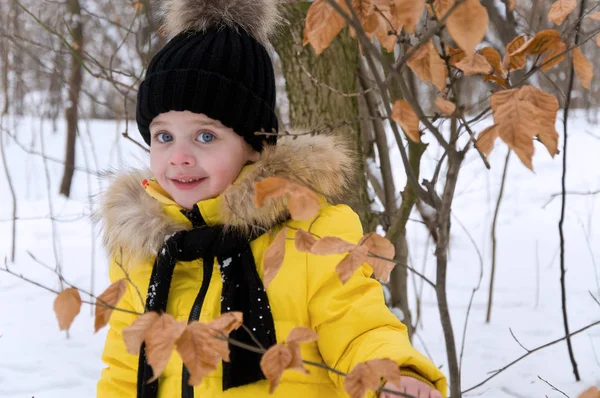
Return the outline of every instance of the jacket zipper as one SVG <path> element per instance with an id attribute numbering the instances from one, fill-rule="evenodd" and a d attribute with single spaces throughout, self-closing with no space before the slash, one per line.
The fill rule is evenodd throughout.
<path id="1" fill-rule="evenodd" d="M 203 263 L 203 278 L 200 290 L 195 300 L 189 316 L 188 323 L 199 320 L 200 315 L 202 308 L 208 289 L 212 275 L 214 263 L 214 259 L 211 258 L 210 261 L 205 261 L 208 259 L 202 259 Z M 188 382 L 190 374 L 185 365 L 182 365 L 182 398 L 194 398 L 194 390 L 192 386 L 189 386 Z"/>

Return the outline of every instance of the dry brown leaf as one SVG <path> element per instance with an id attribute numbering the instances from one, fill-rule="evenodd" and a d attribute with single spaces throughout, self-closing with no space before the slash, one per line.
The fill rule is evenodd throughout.
<path id="1" fill-rule="evenodd" d="M 516 1 L 518 0 L 508 0 L 507 5 L 508 3 L 508 10 L 513 12 L 516 7 Z"/>
<path id="2" fill-rule="evenodd" d="M 517 51 L 526 42 L 526 38 L 523 36 L 518 36 L 511 41 L 506 47 L 505 56 L 503 62 L 503 69 L 513 71 L 522 69 L 526 63 L 526 54 L 522 53 L 520 54 L 510 55 Z"/>
<path id="3" fill-rule="evenodd" d="M 479 135 L 475 144 L 476 148 L 487 156 L 489 156 L 494 146 L 494 142 L 498 136 L 498 131 L 493 124 L 492 126 L 488 127 L 482 131 Z"/>
<path id="4" fill-rule="evenodd" d="M 260 364 L 262 370 L 265 376 L 270 382 L 270 388 L 269 393 L 271 394 L 275 391 L 284 372 L 288 368 L 292 362 L 293 356 L 291 348 L 283 344 L 276 344 L 268 349 L 262 357 Z"/>
<path id="5" fill-rule="evenodd" d="M 446 25 L 449 33 L 456 43 L 468 54 L 474 53 L 476 47 L 482 40 L 487 30 L 489 19 L 487 9 L 481 5 L 480 0 L 467 0 L 457 7 L 450 15 L 446 21 Z"/>
<path id="6" fill-rule="evenodd" d="M 433 8 L 435 11 L 438 21 L 439 19 L 440 21 L 450 8 L 454 5 L 455 1 L 456 0 L 434 0 L 433 3 Z M 429 12 L 433 17 L 434 15 L 429 4 L 427 4 L 427 8 Z"/>
<path id="7" fill-rule="evenodd" d="M 312 252 L 312 248 L 317 241 L 317 240 L 312 234 L 301 229 L 298 229 L 295 234 L 295 245 L 296 249 L 300 252 Z"/>
<path id="8" fill-rule="evenodd" d="M 318 334 L 311 329 L 303 327 L 294 327 L 290 332 L 286 340 L 287 343 L 300 343 L 313 342 L 318 339 Z"/>
<path id="9" fill-rule="evenodd" d="M 466 58 L 466 54 L 463 49 L 458 48 L 454 48 L 451 46 L 447 46 L 447 52 L 450 57 L 450 58 L 449 62 L 451 66 L 454 66 L 459 62 Z"/>
<path id="10" fill-rule="evenodd" d="M 493 82 L 499 85 L 504 88 L 508 88 L 508 85 L 505 79 L 502 78 L 497 75 L 491 74 L 493 75 L 490 75 L 484 76 L 484 82 L 492 81 Z"/>
<path id="11" fill-rule="evenodd" d="M 451 116 L 455 111 L 457 106 L 453 103 L 441 97 L 436 97 L 435 103 L 438 108 L 443 114 L 447 116 Z"/>
<path id="12" fill-rule="evenodd" d="M 485 74 L 487 75 L 493 71 L 493 67 L 484 56 L 478 53 L 473 53 L 472 55 L 455 64 L 455 67 L 463 71 L 466 75 Z"/>
<path id="13" fill-rule="evenodd" d="M 561 25 L 571 12 L 576 8 L 577 4 L 577 0 L 557 0 L 550 8 L 548 15 L 548 20 L 558 25 Z"/>
<path id="14" fill-rule="evenodd" d="M 376 391 L 379 387 L 380 381 L 380 377 L 374 369 L 366 363 L 358 363 L 346 377 L 344 385 L 345 391 L 349 394 L 351 398 L 363 398 L 368 391 Z"/>
<path id="15" fill-rule="evenodd" d="M 590 62 L 581 51 L 580 47 L 573 48 L 573 63 L 575 72 L 581 83 L 584 88 L 590 89 L 591 82 L 593 77 L 593 68 Z"/>
<path id="16" fill-rule="evenodd" d="M 175 347 L 175 343 L 186 329 L 186 323 L 176 321 L 170 314 L 163 313 L 152 325 L 147 332 L 144 340 L 146 344 L 146 350 L 147 360 L 153 371 L 153 377 L 149 382 L 155 381 L 159 377 L 166 366 L 172 354 Z"/>
<path id="17" fill-rule="evenodd" d="M 399 123 L 408 138 L 415 142 L 420 142 L 419 129 L 419 119 L 415 112 L 409 104 L 404 100 L 397 100 L 394 104 L 392 110 L 392 119 L 398 123 Z"/>
<path id="18" fill-rule="evenodd" d="M 353 250 L 357 246 L 353 244 L 336 237 L 330 236 L 326 236 L 316 242 L 312 247 L 311 252 L 317 255 L 323 255 L 340 254 L 347 253 Z"/>
<path id="19" fill-rule="evenodd" d="M 389 359 L 376 359 L 367 361 L 367 364 L 380 376 L 387 381 L 391 382 L 397 386 L 401 386 L 401 376 L 400 369 L 397 363 Z"/>
<path id="20" fill-rule="evenodd" d="M 372 0 L 352 0 L 352 5 L 359 19 L 365 33 L 370 40 L 374 34 L 377 29 L 378 24 L 378 20 L 377 16 L 374 11 L 374 5 Z M 350 26 L 349 31 L 351 37 L 356 38 L 356 33 L 354 28 Z M 346 1 L 341 1 L 340 5 L 347 9 Z"/>
<path id="21" fill-rule="evenodd" d="M 377 28 L 375 32 L 380 43 L 389 53 L 393 52 L 397 39 L 395 35 L 389 33 L 396 31 L 395 27 L 390 25 L 392 17 L 390 6 L 392 4 L 390 0 L 372 0 L 374 6 L 380 11 L 374 11 L 377 18 Z"/>
<path id="22" fill-rule="evenodd" d="M 367 233 L 358 244 L 367 247 L 369 253 L 379 257 L 367 256 L 366 261 L 373 269 L 375 278 L 386 284 L 389 280 L 390 274 L 395 266 L 395 262 L 393 260 L 395 256 L 395 247 L 389 240 L 375 233 Z"/>
<path id="23" fill-rule="evenodd" d="M 79 314 L 82 303 L 79 291 L 75 288 L 67 288 L 58 294 L 54 301 L 53 308 L 59 323 L 59 330 L 63 331 L 69 329 L 75 317 Z"/>
<path id="24" fill-rule="evenodd" d="M 228 342 L 215 338 L 216 334 L 214 330 L 208 325 L 195 321 L 187 326 L 176 342 L 176 348 L 183 362 L 191 374 L 188 383 L 191 386 L 196 386 L 200 384 L 203 378 L 215 371 L 219 363 L 223 360 L 229 361 L 229 355 Z"/>
<path id="25" fill-rule="evenodd" d="M 528 85 L 522 87 L 520 94 L 524 100 L 528 101 L 535 106 L 540 114 L 537 130 L 538 137 L 545 146 L 553 158 L 558 152 L 558 133 L 555 126 L 559 104 L 556 97 L 541 90 L 533 86 Z"/>
<path id="26" fill-rule="evenodd" d="M 588 18 L 591 18 L 589 19 L 600 21 L 600 12 L 596 12 L 594 13 L 589 15 Z"/>
<path id="27" fill-rule="evenodd" d="M 590 387 L 577 397 L 580 398 L 600 398 L 600 390 L 596 387 Z"/>
<path id="28" fill-rule="evenodd" d="M 279 177 L 268 177 L 261 181 L 256 182 L 254 185 L 254 201 L 255 205 L 259 208 L 263 207 L 265 201 L 269 199 L 276 198 L 283 196 L 288 193 L 289 185 L 289 181 L 283 178 Z"/>
<path id="29" fill-rule="evenodd" d="M 411 57 L 408 61 L 407 64 L 412 71 L 424 82 L 430 82 L 440 90 L 444 94 L 446 85 L 447 71 L 445 63 L 439 54 L 433 42 L 429 41 L 428 43 L 420 47 Z"/>
<path id="30" fill-rule="evenodd" d="M 139 355 L 140 350 L 142 343 L 144 340 L 147 332 L 160 316 L 157 312 L 146 312 L 139 317 L 128 327 L 123 329 L 122 335 L 128 353 L 134 355 Z"/>
<path id="31" fill-rule="evenodd" d="M 595 41 L 597 46 L 600 47 L 600 34 L 596 35 Z"/>
<path id="32" fill-rule="evenodd" d="M 266 250 L 264 256 L 263 284 L 266 289 L 275 277 L 282 266 L 285 255 L 286 237 L 288 228 L 286 226 L 277 234 L 273 242 Z"/>
<path id="33" fill-rule="evenodd" d="M 392 23 L 396 31 L 399 32 L 404 26 L 404 30 L 409 33 L 415 33 L 417 25 L 425 8 L 425 0 L 390 0 L 390 8 L 392 16 Z"/>
<path id="34" fill-rule="evenodd" d="M 495 73 L 505 78 L 506 73 L 502 65 L 501 57 L 497 50 L 489 46 L 479 49 L 479 53 L 485 57 L 490 64 L 494 67 Z"/>
<path id="35" fill-rule="evenodd" d="M 111 284 L 96 300 L 95 313 L 95 333 L 107 324 L 109 320 L 113 310 L 117 305 L 127 290 L 127 279 L 122 279 Z"/>
<path id="36" fill-rule="evenodd" d="M 308 11 L 305 23 L 303 45 L 310 43 L 317 55 L 321 54 L 331 43 L 337 34 L 346 26 L 346 22 L 343 17 L 336 12 L 325 0 L 315 0 L 311 5 Z"/>
<path id="37" fill-rule="evenodd" d="M 288 185 L 288 192 L 290 196 L 288 202 L 288 209 L 293 220 L 298 221 L 308 221 L 315 217 L 320 212 L 320 201 L 317 195 L 310 189 L 296 183 L 290 182 Z"/>
<path id="38" fill-rule="evenodd" d="M 227 312 L 222 314 L 217 318 L 212 321 L 208 324 L 211 328 L 227 336 L 234 330 L 238 329 L 243 323 L 243 313 L 241 312 L 231 311 L 233 312 Z"/>
<path id="39" fill-rule="evenodd" d="M 511 57 L 522 54 L 526 55 L 531 54 L 536 55 L 541 54 L 545 54 L 542 64 L 541 70 L 544 71 L 548 70 L 566 58 L 566 54 L 558 55 L 562 53 L 567 49 L 566 44 L 560 39 L 560 32 L 554 29 L 539 31 L 533 38 L 527 41 L 519 48 L 511 54 Z"/>
<path id="40" fill-rule="evenodd" d="M 337 265 L 336 270 L 342 283 L 347 282 L 356 270 L 363 264 L 367 261 L 368 249 L 366 246 L 357 246 Z"/>

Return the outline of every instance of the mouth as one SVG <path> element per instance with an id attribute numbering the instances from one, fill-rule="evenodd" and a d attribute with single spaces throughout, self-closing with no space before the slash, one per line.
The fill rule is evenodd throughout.
<path id="1" fill-rule="evenodd" d="M 206 181 L 206 177 L 202 177 L 204 178 L 184 178 L 170 179 L 173 184 L 177 189 L 186 190 L 192 189 L 196 187 L 201 184 L 205 179 Z"/>

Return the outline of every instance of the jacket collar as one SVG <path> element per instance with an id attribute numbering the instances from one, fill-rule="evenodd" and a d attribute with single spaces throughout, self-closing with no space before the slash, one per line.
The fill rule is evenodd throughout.
<path id="1" fill-rule="evenodd" d="M 275 176 L 297 181 L 318 193 L 328 202 L 335 203 L 345 200 L 355 182 L 355 155 L 340 136 L 304 134 L 293 132 L 294 136 L 281 136 L 276 146 L 266 146 L 257 162 L 244 168 L 234 183 L 216 198 L 199 202 L 198 206 L 205 221 L 210 225 L 219 224 L 248 233 L 255 227 L 271 229 L 288 216 L 285 198 L 269 200 L 261 209 L 254 206 L 254 183 L 268 177 Z M 178 231 L 191 228 L 191 222 L 181 213 L 181 209 L 151 176 L 150 170 L 130 170 L 109 174 L 109 187 L 98 197 L 98 205 L 92 219 L 102 227 L 103 244 L 112 255 L 121 251 L 128 264 L 134 264 L 154 257 L 164 241 L 165 237 Z"/>

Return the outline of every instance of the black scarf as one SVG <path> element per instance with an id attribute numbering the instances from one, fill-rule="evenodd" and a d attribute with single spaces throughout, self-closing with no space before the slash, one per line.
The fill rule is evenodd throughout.
<path id="1" fill-rule="evenodd" d="M 207 226 L 196 205 L 192 211 L 181 211 L 192 223 L 193 229 L 177 232 L 168 238 L 159 252 L 154 263 L 146 301 L 146 312 L 152 311 L 165 312 L 174 268 L 178 261 L 190 261 L 202 259 L 204 267 L 202 286 L 193 306 L 189 321 L 198 320 L 201 309 L 212 274 L 214 258 L 217 258 L 223 283 L 221 302 L 221 313 L 236 311 L 242 312 L 245 326 L 249 328 L 264 348 L 268 348 L 276 343 L 275 329 L 268 298 L 261 279 L 258 274 L 250 246 L 250 242 L 260 236 L 263 232 L 255 232 L 245 236 L 232 231 L 225 232 L 223 225 Z M 266 378 L 260 368 L 261 355 L 229 344 L 231 362 L 223 362 L 223 390 L 249 384 Z M 156 398 L 158 391 L 158 380 L 151 383 L 146 382 L 152 378 L 152 368 L 148 365 L 145 353 L 145 344 L 142 344 L 139 360 L 137 398 Z M 230 333 L 231 338 L 253 346 L 257 345 L 242 327 L 241 328 Z M 182 397 L 193 398 L 193 389 L 188 386 L 189 373 L 184 365 L 182 385 Z"/>

